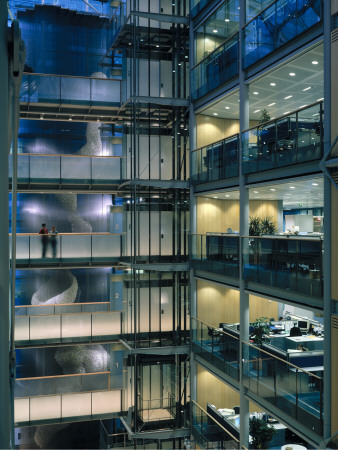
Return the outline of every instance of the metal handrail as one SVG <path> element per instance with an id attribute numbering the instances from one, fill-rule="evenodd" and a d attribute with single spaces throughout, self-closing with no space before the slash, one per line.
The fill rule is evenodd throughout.
<path id="1" fill-rule="evenodd" d="M 192 316 L 191 319 L 204 324 L 205 325 L 215 330 L 220 333 L 224 334 L 236 340 L 239 340 L 239 338 L 228 333 L 223 330 L 217 328 L 210 324 L 209 323 L 197 318 Z"/>
<path id="2" fill-rule="evenodd" d="M 191 151 L 191 153 L 192 153 L 196 152 L 205 148 L 207 148 L 222 142 L 227 142 L 225 141 L 230 140 L 236 137 L 239 138 L 239 133 L 237 133 L 228 137 L 223 138 L 217 141 L 210 143 L 210 144 L 199 147 Z"/>

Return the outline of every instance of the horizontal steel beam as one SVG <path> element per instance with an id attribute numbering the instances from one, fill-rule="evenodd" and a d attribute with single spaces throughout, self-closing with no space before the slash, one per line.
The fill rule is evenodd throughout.
<path id="1" fill-rule="evenodd" d="M 189 18 L 187 17 L 171 15 L 159 13 L 146 12 L 138 11 L 131 11 L 130 14 L 139 17 L 141 17 L 161 22 L 168 23 L 175 23 L 180 24 L 189 25 Z"/>

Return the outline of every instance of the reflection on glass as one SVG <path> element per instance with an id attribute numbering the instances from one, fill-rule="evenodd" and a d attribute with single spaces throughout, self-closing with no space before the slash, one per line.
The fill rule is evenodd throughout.
<path id="1" fill-rule="evenodd" d="M 306 371 L 248 343 L 242 341 L 243 369 L 243 384 L 249 391 L 271 403 L 280 410 L 287 414 L 291 418 L 295 419 L 322 437 L 323 431 L 323 379 L 315 374 Z"/>
<path id="2" fill-rule="evenodd" d="M 322 9 L 320 0 L 311 0 L 305 1 L 301 0 L 276 0 L 259 14 L 244 27 L 244 67 L 248 67 L 292 39 L 305 31 L 322 20 Z"/>
<path id="3" fill-rule="evenodd" d="M 215 143 L 192 152 L 192 169 L 191 180 L 195 183 L 200 183 L 219 180 L 238 176 L 238 135 L 235 135 Z"/>
<path id="4" fill-rule="evenodd" d="M 242 135 L 242 165 L 244 174 L 286 166 L 321 159 L 323 150 L 323 103 L 319 102 L 309 107 L 246 131 Z"/>

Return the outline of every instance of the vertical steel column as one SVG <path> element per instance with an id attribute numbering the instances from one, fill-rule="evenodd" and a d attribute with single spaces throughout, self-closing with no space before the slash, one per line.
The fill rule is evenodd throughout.
<path id="1" fill-rule="evenodd" d="M 0 87 L 1 92 L 0 99 L 0 125 L 1 129 L 0 178 L 0 200 L 1 208 L 0 229 L 1 243 L 0 266 L 0 397 L 1 401 L 0 416 L 0 448 L 9 448 L 10 444 L 10 413 L 9 372 L 9 317 L 10 313 L 9 308 L 9 242 L 8 225 L 9 221 L 8 210 L 8 154 L 9 150 L 8 93 L 8 53 L 7 30 L 7 2 L 1 1 L 0 6 Z"/>
<path id="2" fill-rule="evenodd" d="M 324 429 L 324 439 L 328 439 L 331 435 L 331 191 L 332 187 L 330 179 L 324 175 L 324 255 L 323 259 L 324 271 L 324 328 L 325 332 L 324 347 Z M 325 1 L 324 4 L 324 108 L 325 112 L 324 117 L 324 155 L 329 154 L 331 146 L 331 1 Z"/>
<path id="3" fill-rule="evenodd" d="M 245 251 L 245 243 L 242 237 L 249 234 L 249 192 L 245 185 L 245 180 L 242 169 L 242 131 L 249 127 L 249 91 L 248 86 L 245 82 L 245 75 L 243 67 L 243 53 L 244 49 L 243 36 L 243 29 L 246 19 L 246 0 L 240 0 L 239 47 L 239 77 L 240 99 L 240 131 L 239 154 L 239 176 L 240 198 L 240 273 L 239 282 L 240 280 L 240 421 L 241 425 L 240 436 L 240 445 L 249 448 L 249 402 L 245 397 L 245 389 L 243 385 L 242 359 L 243 361 L 242 340 L 248 341 L 249 335 L 249 296 L 245 291 L 243 276 L 243 250 Z"/>

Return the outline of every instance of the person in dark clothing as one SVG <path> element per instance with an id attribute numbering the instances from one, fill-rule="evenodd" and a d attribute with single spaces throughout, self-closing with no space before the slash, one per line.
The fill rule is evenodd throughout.
<path id="1" fill-rule="evenodd" d="M 46 256 L 46 252 L 48 244 L 49 238 L 48 234 L 48 230 L 46 227 L 46 223 L 45 225 L 43 222 L 42 227 L 38 233 L 42 235 L 41 240 L 42 238 L 42 258 L 45 258 Z"/>
<path id="2" fill-rule="evenodd" d="M 57 240 L 58 231 L 57 231 L 55 226 L 53 226 L 51 227 L 50 236 L 50 242 L 52 249 L 52 257 L 55 258 L 56 258 Z"/>

